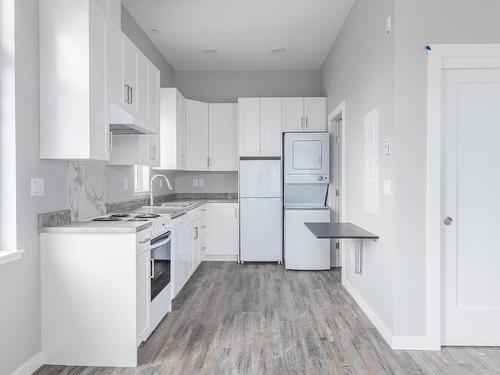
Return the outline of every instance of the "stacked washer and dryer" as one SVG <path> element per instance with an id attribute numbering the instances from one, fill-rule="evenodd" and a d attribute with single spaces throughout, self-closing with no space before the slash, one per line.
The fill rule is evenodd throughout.
<path id="1" fill-rule="evenodd" d="M 285 133 L 283 154 L 284 160 L 284 254 L 286 269 L 295 270 L 329 270 L 331 266 L 330 253 L 330 240 L 324 240 L 318 239 L 306 228 L 305 223 L 322 222 L 330 222 L 330 210 L 327 204 L 328 192 L 330 180 L 330 168 L 329 164 L 330 156 L 329 133 Z"/>

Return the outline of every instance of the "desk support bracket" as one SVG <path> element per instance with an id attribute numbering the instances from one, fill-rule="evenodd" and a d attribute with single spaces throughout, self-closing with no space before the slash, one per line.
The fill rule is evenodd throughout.
<path id="1" fill-rule="evenodd" d="M 355 243 L 355 274 L 361 275 L 363 272 L 363 240 L 356 240 Z"/>

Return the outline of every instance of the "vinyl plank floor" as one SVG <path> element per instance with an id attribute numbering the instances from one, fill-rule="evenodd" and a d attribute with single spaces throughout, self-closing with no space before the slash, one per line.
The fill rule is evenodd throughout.
<path id="1" fill-rule="evenodd" d="M 445 348 L 439 352 L 409 351 L 392 351 L 341 284 L 340 270 L 321 272 L 299 272 L 287 271 L 281 266 L 273 264 L 244 264 L 213 262 L 205 262 L 199 268 L 173 303 L 173 310 L 161 323 L 146 343 L 139 348 L 139 367 L 133 369 L 48 366 L 44 366 L 35 373 L 39 375 L 156 375 L 227 374 L 231 375 L 278 374 L 339 374 L 365 375 L 403 374 L 420 375 L 500 374 L 500 348 Z"/>

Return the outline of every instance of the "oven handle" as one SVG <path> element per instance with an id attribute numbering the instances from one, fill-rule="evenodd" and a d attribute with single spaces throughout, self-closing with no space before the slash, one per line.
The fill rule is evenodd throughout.
<path id="1" fill-rule="evenodd" d="M 156 248 L 170 242 L 171 238 L 171 232 L 169 231 L 151 240 L 151 248 Z"/>

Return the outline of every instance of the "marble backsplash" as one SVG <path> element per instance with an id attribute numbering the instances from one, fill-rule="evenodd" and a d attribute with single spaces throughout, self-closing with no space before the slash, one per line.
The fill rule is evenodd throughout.
<path id="1" fill-rule="evenodd" d="M 71 211 L 71 216 L 72 220 L 79 220 L 105 214 L 106 210 L 106 193 L 107 165 L 103 163 L 93 163 L 73 162 L 68 163 L 67 181 L 68 191 L 68 206 Z"/>

